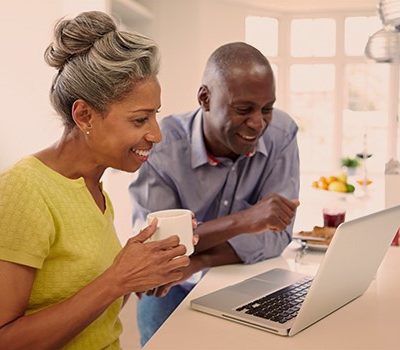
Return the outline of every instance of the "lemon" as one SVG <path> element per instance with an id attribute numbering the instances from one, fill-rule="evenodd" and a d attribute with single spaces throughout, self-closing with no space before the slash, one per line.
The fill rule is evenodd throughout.
<path id="1" fill-rule="evenodd" d="M 340 173 L 337 177 L 337 180 L 342 182 L 346 184 L 347 182 L 347 174 L 343 172 L 344 173 Z"/>
<path id="2" fill-rule="evenodd" d="M 373 181 L 369 179 L 365 180 L 361 179 L 356 181 L 359 185 L 364 186 L 362 185 L 367 185 L 367 186 L 371 184 L 372 182 Z"/>
<path id="3" fill-rule="evenodd" d="M 341 192 L 347 192 L 347 188 L 346 184 L 340 181 L 335 181 L 331 183 L 330 183 L 328 187 L 329 192 L 330 191 Z"/>

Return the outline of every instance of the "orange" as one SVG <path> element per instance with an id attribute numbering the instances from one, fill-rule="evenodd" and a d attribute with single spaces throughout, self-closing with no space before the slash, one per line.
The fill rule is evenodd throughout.
<path id="1" fill-rule="evenodd" d="M 328 185 L 335 181 L 336 181 L 339 179 L 335 176 L 329 176 L 326 180 L 326 181 Z"/>
<path id="2" fill-rule="evenodd" d="M 323 190 L 327 190 L 329 185 L 328 184 L 326 181 L 320 181 L 322 180 L 318 181 L 318 188 Z"/>
<path id="3" fill-rule="evenodd" d="M 312 183 L 312 187 L 315 188 L 319 188 L 318 181 L 313 181 Z"/>
<path id="4" fill-rule="evenodd" d="M 327 178 L 325 176 L 321 176 L 319 179 L 319 182 L 323 182 L 326 183 L 327 182 Z"/>

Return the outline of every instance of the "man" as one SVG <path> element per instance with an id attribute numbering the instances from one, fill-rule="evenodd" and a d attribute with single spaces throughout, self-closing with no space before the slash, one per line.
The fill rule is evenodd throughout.
<path id="1" fill-rule="evenodd" d="M 164 141 L 155 147 L 148 160 L 142 167 L 138 177 L 129 187 L 134 203 L 133 219 L 135 224 L 143 222 L 150 211 L 173 208 L 186 208 L 192 210 L 200 224 L 196 230 L 199 240 L 189 266 L 185 272 L 185 280 L 198 272 L 214 266 L 236 263 L 249 264 L 280 255 L 284 248 L 290 243 L 295 212 L 298 205 L 299 181 L 299 158 L 296 138 L 297 126 L 289 116 L 282 111 L 272 110 L 275 99 L 275 87 L 273 75 L 269 62 L 256 48 L 244 43 L 231 43 L 219 47 L 209 58 L 198 94 L 199 110 L 182 115 L 166 117 L 160 122 Z M 138 322 L 143 346 L 147 341 L 188 293 L 195 283 L 192 277 L 179 285 L 161 287 L 142 296 L 138 303 Z"/>

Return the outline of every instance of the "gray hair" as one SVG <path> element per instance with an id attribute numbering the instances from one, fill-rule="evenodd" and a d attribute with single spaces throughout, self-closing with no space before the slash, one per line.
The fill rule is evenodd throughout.
<path id="1" fill-rule="evenodd" d="M 110 103 L 121 99 L 132 89 L 134 84 L 144 79 L 158 74 L 159 66 L 159 51 L 154 41 L 139 33 L 119 31 L 113 19 L 105 13 L 96 11 L 82 13 L 70 20 L 62 19 L 57 23 L 54 29 L 54 40 L 46 49 L 44 57 L 47 64 L 58 69 L 58 73 L 53 80 L 50 92 L 50 99 L 53 106 L 63 119 L 64 125 L 68 128 L 73 128 L 75 123 L 72 117 L 72 104 L 79 99 L 83 99 L 99 112 L 105 112 Z"/>

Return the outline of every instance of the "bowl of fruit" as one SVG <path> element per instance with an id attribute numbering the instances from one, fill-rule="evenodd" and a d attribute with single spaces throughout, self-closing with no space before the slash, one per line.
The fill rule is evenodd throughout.
<path id="1" fill-rule="evenodd" d="M 347 193 L 349 194 L 354 193 L 355 189 L 354 185 L 348 182 L 347 175 L 346 173 L 341 173 L 334 176 L 321 176 L 319 179 L 312 182 L 312 187 L 316 189 L 325 191 L 341 193 Z"/>

